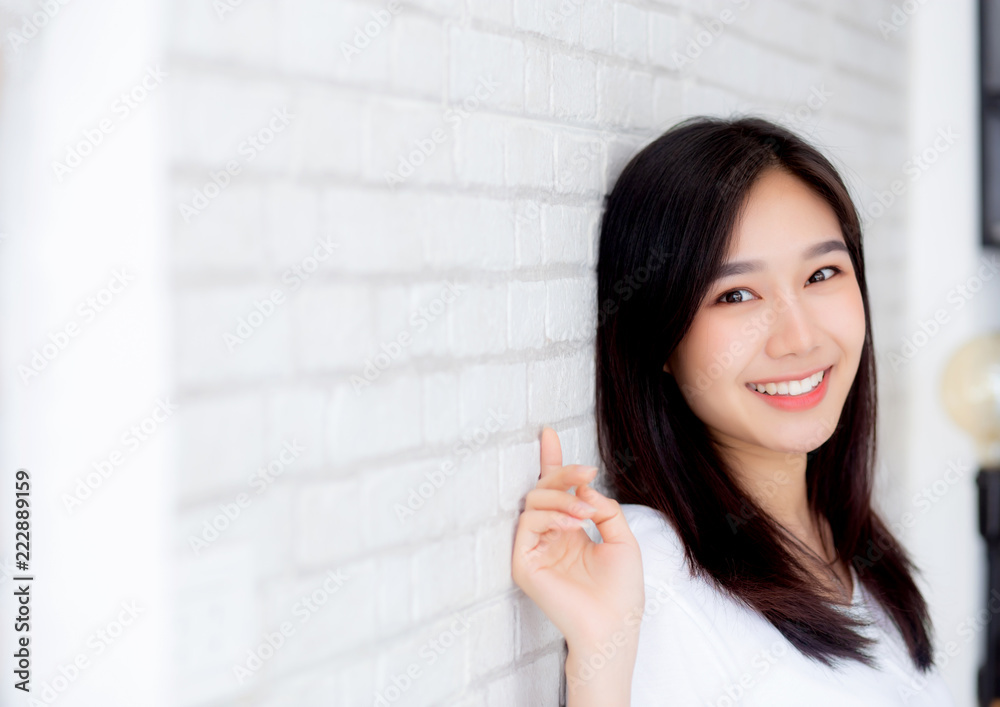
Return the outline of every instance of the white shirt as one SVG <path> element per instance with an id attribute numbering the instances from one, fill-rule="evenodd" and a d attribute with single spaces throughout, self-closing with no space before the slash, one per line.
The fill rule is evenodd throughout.
<path id="1" fill-rule="evenodd" d="M 861 629 L 868 635 L 875 635 L 879 642 L 868 649 L 879 668 L 873 669 L 853 660 L 840 662 L 840 668 L 829 668 L 804 656 L 765 618 L 713 588 L 707 580 L 691 575 L 684 559 L 683 545 L 672 525 L 658 512 L 644 505 L 622 504 L 624 515 L 641 548 L 646 598 L 632 683 L 631 707 L 898 707 L 954 707 L 954 700 L 935 666 L 926 676 L 916 669 L 897 630 L 876 600 L 863 589 L 852 566 L 854 592 L 851 606 L 841 610 L 877 621 L 877 628 Z"/>

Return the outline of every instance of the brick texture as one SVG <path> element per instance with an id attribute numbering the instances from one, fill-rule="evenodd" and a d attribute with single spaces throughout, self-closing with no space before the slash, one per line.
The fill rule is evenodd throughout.
<path id="1" fill-rule="evenodd" d="M 169 266 L 174 298 L 173 353 L 178 389 L 177 521 L 173 533 L 177 644 L 191 647 L 176 664 L 182 704 L 193 706 L 376 705 L 495 707 L 560 705 L 563 638 L 510 579 L 510 552 L 519 506 L 537 478 L 538 435 L 543 424 L 560 431 L 566 463 L 595 463 L 593 330 L 596 320 L 594 272 L 601 197 L 635 151 L 685 115 L 751 110 L 768 114 L 813 138 L 843 166 L 862 205 L 905 159 L 906 34 L 883 39 L 876 24 L 890 13 L 890 2 L 679 0 L 243 0 L 169 2 L 168 205 L 171 214 Z M 899 204 L 870 225 L 874 281 L 900 267 L 903 208 Z M 891 341 L 900 290 L 891 287 L 873 300 L 879 337 Z M 197 554 L 188 540 L 234 506 L 241 511 Z M 233 671 L 253 652 L 274 654 L 242 680 Z M 234 159 L 240 170 L 218 189 L 207 185 Z M 279 648 L 257 650 L 285 624 L 293 629 Z M 177 205 L 194 201 L 203 192 L 205 205 L 188 220 Z M 292 441 L 302 449 L 292 460 L 281 452 Z"/>

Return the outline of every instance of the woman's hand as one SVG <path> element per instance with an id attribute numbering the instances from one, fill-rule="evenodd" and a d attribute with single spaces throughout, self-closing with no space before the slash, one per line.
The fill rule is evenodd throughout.
<path id="1" fill-rule="evenodd" d="M 597 469 L 576 464 L 563 467 L 560 443 L 556 431 L 545 426 L 541 434 L 540 477 L 535 489 L 528 492 L 524 511 L 520 517 L 514 542 L 512 572 L 514 581 L 544 612 L 566 638 L 571 653 L 582 655 L 597 650 L 596 644 L 613 640 L 616 634 L 623 636 L 627 645 L 634 647 L 644 606 L 644 582 L 639 546 L 626 521 L 618 502 L 601 494 L 587 485 L 595 477 Z M 594 543 L 581 527 L 581 521 L 588 518 L 594 522 L 604 542 Z M 568 492 L 574 485 L 576 496 Z"/>

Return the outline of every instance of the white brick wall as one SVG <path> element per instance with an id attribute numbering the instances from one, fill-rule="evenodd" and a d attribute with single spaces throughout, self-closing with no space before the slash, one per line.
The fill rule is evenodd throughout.
<path id="1" fill-rule="evenodd" d="M 537 478 L 538 434 L 542 424 L 559 429 L 567 462 L 595 462 L 592 340 L 596 243 L 601 197 L 636 149 L 686 114 L 752 109 L 778 116 L 805 106 L 812 87 L 825 86 L 834 96 L 793 127 L 813 133 L 845 162 L 863 200 L 901 159 L 906 44 L 882 39 L 875 25 L 890 3 L 772 2 L 449 1 L 408 2 L 350 63 L 339 48 L 388 3 L 247 0 L 219 22 L 201 2 L 172 7 L 172 184 L 180 194 L 205 182 L 206 174 L 237 154 L 238 141 L 264 126 L 273 107 L 288 107 L 295 120 L 190 226 L 174 217 L 172 245 L 176 303 L 176 362 L 185 417 L 178 470 L 182 516 L 194 523 L 247 488 L 246 478 L 288 439 L 298 438 L 307 450 L 204 555 L 234 558 L 225 584 L 190 573 L 179 612 L 212 615 L 214 632 L 203 625 L 187 627 L 230 647 L 186 664 L 177 679 L 190 683 L 188 704 L 331 704 L 370 705 L 378 694 L 401 706 L 559 704 L 562 637 L 509 579 L 510 549 L 520 501 Z M 333 568 L 351 577 L 252 679 L 239 686 L 231 667 Z M 325 236 L 337 243 L 335 253 L 279 307 L 234 355 L 218 339 Z M 673 57 L 714 20 L 725 29 L 681 70 Z M 471 623 L 440 655 L 426 647 L 459 616 Z M 431 496 L 403 522 L 393 509 L 423 484 Z M 178 566 L 193 564 L 184 521 L 176 532 Z M 898 214 L 874 226 L 884 241 L 900 239 Z M 400 184 L 388 185 L 384 174 L 399 171 L 401 160 L 421 163 Z M 379 375 L 357 393 L 350 383 L 370 361 Z M 412 665 L 420 673 L 398 697 L 392 688 Z M 236 584 L 250 588 L 253 601 L 226 601 Z M 895 266 L 884 257 L 871 274 L 875 284 Z M 499 432 L 484 431 L 492 409 L 502 412 Z M 874 304 L 881 314 L 897 305 L 890 291 Z M 250 642 L 225 642 L 235 626 Z M 426 156 L 412 152 L 422 143 L 434 149 Z M 411 338 L 379 359 L 406 332 Z"/>
<path id="2" fill-rule="evenodd" d="M 163 351 L 179 407 L 169 461 L 174 498 L 169 534 L 175 704 L 192 707 L 309 705 L 510 707 L 560 705 L 563 637 L 510 580 L 511 545 L 520 503 L 537 478 L 540 428 L 548 424 L 559 432 L 566 463 L 597 463 L 593 424 L 596 245 L 602 196 L 637 149 L 685 115 L 749 110 L 782 117 L 836 158 L 863 206 L 898 175 L 906 154 L 907 29 L 885 40 L 876 26 L 892 10 L 889 0 L 399 0 L 342 0 L 147 0 L 162 12 L 168 77 L 158 97 L 165 157 L 158 218 L 166 221 L 161 271 L 169 306 Z M 901 331 L 904 199 L 868 229 L 876 340 L 891 343 Z M 906 405 L 896 379 L 884 375 L 883 416 L 893 420 Z M 901 466 L 903 428 L 890 426 L 881 449 L 890 466 Z M 253 651 L 267 658 L 241 682 L 233 672 Z M 231 351 L 223 338 L 243 320 L 252 333 Z M 239 169 L 219 191 L 207 184 L 234 159 Z M 207 197 L 198 214 L 186 219 L 177 206 L 192 203 L 197 189 Z M 32 49 L 71 63 L 59 45 L 39 42 Z M 367 44 L 347 60 L 342 49 L 360 33 Z M 833 94 L 819 106 L 808 102 L 820 88 Z M 292 461 L 280 461 L 290 443 L 302 448 Z M 276 111 L 288 111 L 288 125 L 271 124 Z M 208 543 L 196 554 L 191 537 Z"/>

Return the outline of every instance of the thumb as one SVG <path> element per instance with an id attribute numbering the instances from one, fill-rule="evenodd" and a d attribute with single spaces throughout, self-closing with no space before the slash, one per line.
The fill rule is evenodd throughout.
<path id="1" fill-rule="evenodd" d="M 587 485 L 579 485 L 576 490 L 576 496 L 596 509 L 591 519 L 598 529 L 604 541 L 608 543 L 636 543 L 635 538 L 628 524 L 620 505 L 616 500 L 609 498 Z"/>

